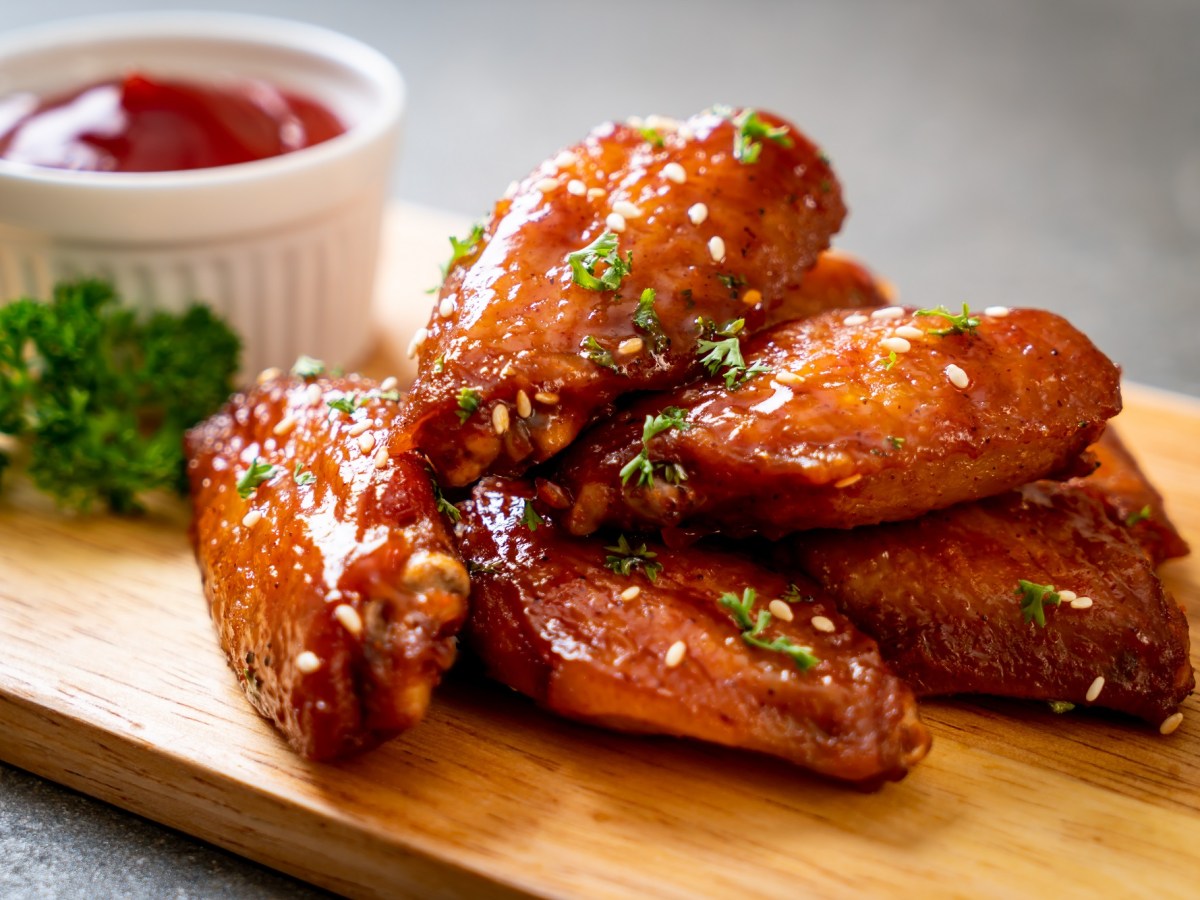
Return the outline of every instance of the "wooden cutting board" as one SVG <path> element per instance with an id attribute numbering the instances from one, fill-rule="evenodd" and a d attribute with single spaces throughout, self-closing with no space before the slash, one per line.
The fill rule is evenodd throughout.
<path id="1" fill-rule="evenodd" d="M 698 897 L 933 893 L 978 897 L 1033 893 L 1194 895 L 1200 870 L 1200 702 L 1190 697 L 1181 729 L 1168 738 L 1134 723 L 1088 714 L 1053 715 L 1041 704 L 942 702 L 923 705 L 936 741 L 930 756 L 903 781 L 870 795 L 821 781 L 770 759 L 669 739 L 627 737 L 557 720 L 470 670 L 455 671 L 420 728 L 372 754 L 340 765 L 314 765 L 295 758 L 245 703 L 216 645 L 187 539 L 184 505 L 169 502 L 140 520 L 63 517 L 20 486 L 0 501 L 0 759 L 337 891 L 362 896 L 476 897 L 525 892 L 539 895 Z M 1195 547 L 1200 547 L 1200 400 L 1129 386 L 1120 431 L 1167 494 L 1170 509 Z M 390 221 L 379 312 L 385 337 L 373 370 L 384 373 L 426 311 L 449 233 L 464 230 L 459 218 L 406 206 Z M 1200 624 L 1200 559 L 1168 564 L 1165 581 Z"/>

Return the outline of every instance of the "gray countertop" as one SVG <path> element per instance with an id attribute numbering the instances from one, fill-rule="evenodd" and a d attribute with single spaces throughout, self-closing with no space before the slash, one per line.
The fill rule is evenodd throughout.
<path id="1" fill-rule="evenodd" d="M 142 3 L 108 0 L 0 2 L 0 30 L 74 15 L 132 9 L 229 8 L 309 20 L 356 36 L 390 55 L 406 73 L 410 94 L 405 143 L 393 186 L 396 197 L 474 215 L 484 212 L 507 183 L 602 120 L 654 112 L 682 116 L 717 102 L 767 107 L 792 119 L 827 149 L 853 211 L 838 241 L 897 284 L 903 299 L 919 304 L 1044 306 L 1066 314 L 1139 381 L 1200 397 L 1200 3 L 1183 0 L 1010 0 L 1006 2 L 847 0 L 820 3 L 610 0 L 601 4 L 509 2 L 406 3 L 381 0 L 245 0 L 239 3 Z M 0 897 L 116 896 L 155 897 L 318 895 L 296 881 L 0 764 Z"/>

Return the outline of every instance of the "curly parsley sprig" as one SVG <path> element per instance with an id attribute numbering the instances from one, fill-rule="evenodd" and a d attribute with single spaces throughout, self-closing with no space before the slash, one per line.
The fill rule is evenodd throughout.
<path id="1" fill-rule="evenodd" d="M 1046 624 L 1045 613 L 1044 609 L 1046 604 L 1058 606 L 1061 602 L 1061 595 L 1050 585 L 1040 585 L 1020 578 L 1014 594 L 1020 598 L 1021 612 L 1026 623 L 1033 621 L 1039 626 L 1044 628 Z"/>
<path id="2" fill-rule="evenodd" d="M 747 367 L 742 354 L 739 336 L 745 325 L 744 319 L 732 320 L 718 327 L 712 320 L 701 317 L 696 320 L 700 330 L 696 351 L 701 363 L 712 376 L 724 367 L 722 374 L 728 391 L 736 391 L 755 375 L 769 371 L 767 367 L 757 364 Z"/>
<path id="3" fill-rule="evenodd" d="M 943 318 L 950 323 L 947 328 L 931 329 L 927 333 L 939 336 L 947 336 L 953 334 L 973 334 L 981 323 L 980 319 L 971 315 L 969 309 L 969 304 L 963 303 L 962 314 L 953 313 L 943 306 L 930 309 L 923 309 L 915 311 L 915 316 L 920 317 L 937 316 Z"/>
<path id="4" fill-rule="evenodd" d="M 621 483 L 626 484 L 636 473 L 638 486 L 645 487 L 653 484 L 655 464 L 649 458 L 648 442 L 659 434 L 672 428 L 687 432 L 692 426 L 686 420 L 686 411 L 677 407 L 668 407 L 656 416 L 647 415 L 643 427 L 641 451 L 620 470 Z M 668 481 L 675 483 L 686 479 L 686 475 L 677 464 L 658 463 Z"/>
<path id="5" fill-rule="evenodd" d="M 620 534 L 616 544 L 603 548 L 610 552 L 605 558 L 605 567 L 620 575 L 631 576 L 635 570 L 640 570 L 650 583 L 655 583 L 663 565 L 656 561 L 657 553 L 650 551 L 644 542 L 635 548 L 624 534 Z"/>
<path id="6" fill-rule="evenodd" d="M 775 618 L 768 609 L 759 610 L 755 616 L 754 609 L 758 594 L 754 588 L 746 587 L 740 599 L 735 593 L 725 592 L 718 600 L 718 604 L 727 610 L 740 631 L 743 641 L 749 645 L 762 649 L 783 654 L 791 658 L 801 672 L 806 671 L 820 662 L 810 648 L 797 644 L 785 636 L 779 636 L 769 641 L 760 636 Z"/>
<path id="7" fill-rule="evenodd" d="M 573 282 L 589 290 L 598 291 L 614 291 L 619 288 L 623 279 L 632 272 L 633 260 L 631 250 L 623 259 L 618 248 L 619 239 L 615 232 L 606 231 L 588 246 L 568 254 L 567 258 L 573 273 Z M 596 269 L 602 261 L 608 266 L 602 275 L 596 276 Z"/>

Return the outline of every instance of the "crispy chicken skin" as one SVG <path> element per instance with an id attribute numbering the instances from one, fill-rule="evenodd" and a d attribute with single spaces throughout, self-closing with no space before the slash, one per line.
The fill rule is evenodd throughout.
<path id="1" fill-rule="evenodd" d="M 1158 725 L 1171 716 L 1195 684 L 1189 657 L 1189 629 L 1182 609 L 1165 593 L 1146 554 L 1113 509 L 1093 493 L 1070 483 L 1041 482 L 989 499 L 936 512 L 912 521 L 844 531 L 822 531 L 793 536 L 776 550 L 786 570 L 798 566 L 827 588 L 850 619 L 878 641 L 885 658 L 919 695 L 976 694 L 1058 701 L 1116 709 Z M 1045 627 L 1024 619 L 1017 583 L 1021 579 L 1092 599 L 1088 608 L 1045 604 Z"/>
<path id="2" fill-rule="evenodd" d="M 913 517 L 929 510 L 993 494 L 1037 479 L 1067 473 L 1120 407 L 1118 370 L 1090 341 L 1062 318 L 1039 310 L 1012 310 L 1001 316 L 984 316 L 974 332 L 934 335 L 948 320 L 891 307 L 869 315 L 830 312 L 802 321 L 781 324 L 746 341 L 743 352 L 746 365 L 767 368 L 731 392 L 720 375 L 668 393 L 649 395 L 589 433 L 562 458 L 558 479 L 575 501 L 567 522 L 572 533 L 587 534 L 605 522 L 623 527 L 680 527 L 777 537 L 788 532 L 821 527 L 843 528 Z M 648 442 L 648 455 L 658 474 L 647 487 L 631 476 L 623 486 L 620 470 L 642 451 L 644 421 L 671 406 L 685 410 L 687 429 L 667 428 Z M 904 340 L 893 364 L 885 340 Z M 950 380 L 957 371 L 968 380 L 964 388 Z"/>
<path id="3" fill-rule="evenodd" d="M 1169 559 L 1186 556 L 1191 550 L 1167 515 L 1162 496 L 1146 477 L 1135 459 L 1112 426 L 1108 427 L 1099 441 L 1089 449 L 1099 462 L 1098 468 L 1087 477 L 1075 479 L 1072 483 L 1083 489 L 1095 491 L 1106 499 L 1117 511 L 1120 521 L 1127 523 L 1134 538 L 1142 545 L 1156 566 Z"/>
<path id="4" fill-rule="evenodd" d="M 875 644 L 846 621 L 816 586 L 800 578 L 799 590 L 809 596 L 790 605 L 794 621 L 773 618 L 762 634 L 764 641 L 785 637 L 810 649 L 821 662 L 804 672 L 785 654 L 749 646 L 739 638 L 740 629 L 718 601 L 723 592 L 757 591 L 756 617 L 787 590 L 789 580 L 739 556 L 697 547 L 678 551 L 651 544 L 663 569 L 652 583 L 639 568 L 624 576 L 605 567 L 608 540 L 572 538 L 553 521 L 553 513 L 539 501 L 545 520 L 534 530 L 521 522 L 534 491 L 528 483 L 486 477 L 463 505 L 462 550 L 473 571 L 472 609 L 465 635 L 493 676 L 558 714 L 625 731 L 683 736 L 775 755 L 820 773 L 849 781 L 870 783 L 899 778 L 928 751 L 930 737 L 919 720 L 911 691 L 881 663 Z M 672 646 L 683 641 L 682 653 L 672 666 Z"/>
<path id="5" fill-rule="evenodd" d="M 797 289 L 789 292 L 777 303 L 767 308 L 762 328 L 770 327 L 779 323 L 806 318 L 834 309 L 863 309 L 887 306 L 891 301 L 893 288 L 874 274 L 856 258 L 838 249 L 832 248 L 821 254 L 812 268 L 805 272 Z"/>
<path id="6" fill-rule="evenodd" d="M 379 398 L 374 383 L 358 378 L 311 381 L 280 377 L 232 399 L 224 410 L 189 433 L 186 443 L 194 513 L 192 536 L 213 621 L 230 664 L 253 706 L 280 729 L 295 751 L 318 761 L 341 757 L 372 746 L 415 724 L 424 714 L 432 689 L 455 657 L 454 635 L 465 618 L 468 576 L 438 507 L 426 462 L 392 437 L 397 404 Z M 256 458 L 276 470 L 246 500 L 239 496 L 238 483 Z M 340 398 L 362 401 L 352 413 L 332 409 L 326 402 Z"/>
<path id="7" fill-rule="evenodd" d="M 798 131 L 772 115 L 760 114 L 766 126 L 788 128 L 781 142 L 761 137 L 756 162 L 739 162 L 733 154 L 740 130 L 727 116 L 702 113 L 675 129 L 660 128 L 661 145 L 625 123 L 600 126 L 579 144 L 546 161 L 497 204 L 474 250 L 451 266 L 421 343 L 419 369 L 405 414 L 417 446 L 427 453 L 443 484 L 466 486 L 484 473 L 517 473 L 556 454 L 617 397 L 632 391 L 673 387 L 696 374 L 696 318 L 701 315 L 723 321 L 745 315 L 751 328 L 761 325 L 766 308 L 800 289 L 803 278 L 846 214 L 836 177 L 816 147 Z M 622 262 L 632 253 L 632 270 L 616 289 L 593 290 L 575 283 L 569 255 L 590 245 L 608 231 L 615 235 Z M 634 323 L 643 290 L 652 289 L 661 332 Z M 477 408 L 469 412 L 461 401 L 463 391 L 476 391 Z M 595 277 L 608 275 L 610 262 L 594 262 Z"/>

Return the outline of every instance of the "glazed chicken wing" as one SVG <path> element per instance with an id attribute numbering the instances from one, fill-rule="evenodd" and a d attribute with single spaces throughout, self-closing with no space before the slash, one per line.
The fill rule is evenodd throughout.
<path id="1" fill-rule="evenodd" d="M 891 301 L 893 290 L 891 286 L 877 277 L 863 264 L 851 255 L 836 249 L 830 249 L 821 254 L 812 268 L 805 272 L 797 289 L 786 294 L 776 303 L 767 308 L 761 328 L 767 328 L 783 322 L 804 319 L 827 311 L 839 309 L 867 309 L 887 306 Z"/>
<path id="2" fill-rule="evenodd" d="M 1148 558 L 1127 527 L 1101 499 L 1075 485 L 1041 482 L 1000 496 L 935 512 L 916 520 L 845 531 L 823 531 L 794 536 L 780 549 L 780 557 L 814 576 L 834 596 L 849 619 L 878 640 L 885 659 L 921 695 L 972 693 L 1056 701 L 1121 710 L 1169 730 L 1178 724 L 1174 711 L 1194 686 L 1187 623 L 1181 608 L 1165 593 Z"/>
<path id="3" fill-rule="evenodd" d="M 775 117 L 746 110 L 736 115 L 705 114 L 651 130 L 609 123 L 539 167 L 496 206 L 485 228 L 457 248 L 428 327 L 418 334 L 420 365 L 406 413 L 418 447 L 427 453 L 444 484 L 467 485 L 485 472 L 516 473 L 559 452 L 611 401 L 631 391 L 675 386 L 697 372 L 695 321 L 699 315 L 724 320 L 745 316 L 751 328 L 761 324 L 767 308 L 800 289 L 802 278 L 841 223 L 845 211 L 835 177 L 822 155 L 800 132 Z"/>
<path id="4" fill-rule="evenodd" d="M 397 403 L 380 398 L 372 383 L 358 378 L 307 381 L 280 378 L 233 398 L 224 410 L 188 434 L 187 447 L 194 513 L 192 535 L 210 610 L 228 660 L 253 706 L 279 728 L 295 750 L 315 760 L 331 759 L 365 749 L 416 723 L 425 711 L 431 691 L 454 658 L 454 635 L 465 616 L 468 577 L 438 507 L 426 462 L 392 437 Z"/>
<path id="5" fill-rule="evenodd" d="M 646 396 L 584 437 L 563 457 L 558 478 L 575 500 L 567 524 L 578 535 L 602 525 L 677 527 L 771 536 L 822 526 L 841 528 L 913 517 L 926 511 L 985 496 L 1041 478 L 1067 472 L 1120 406 L 1118 370 L 1087 338 L 1055 314 L 1033 310 L 1014 310 L 961 322 L 963 333 L 955 333 L 954 319 L 891 307 L 870 314 L 834 312 L 778 326 L 749 339 L 733 365 L 737 336 L 723 342 L 726 352 L 718 376 L 672 392 Z"/>
<path id="6" fill-rule="evenodd" d="M 918 719 L 911 691 L 882 665 L 875 644 L 851 626 L 816 587 L 803 578 L 789 589 L 788 580 L 738 556 L 697 548 L 673 551 L 659 545 L 574 538 L 562 531 L 527 483 L 489 478 L 477 485 L 464 507 L 462 549 L 473 570 L 472 608 L 466 635 L 493 675 L 556 713 L 626 731 L 679 735 L 769 753 L 826 775 L 857 782 L 899 778 L 927 752 L 930 738 Z M 720 601 L 723 596 L 745 605 L 740 613 Z M 750 642 L 740 636 L 756 623 Z"/>

